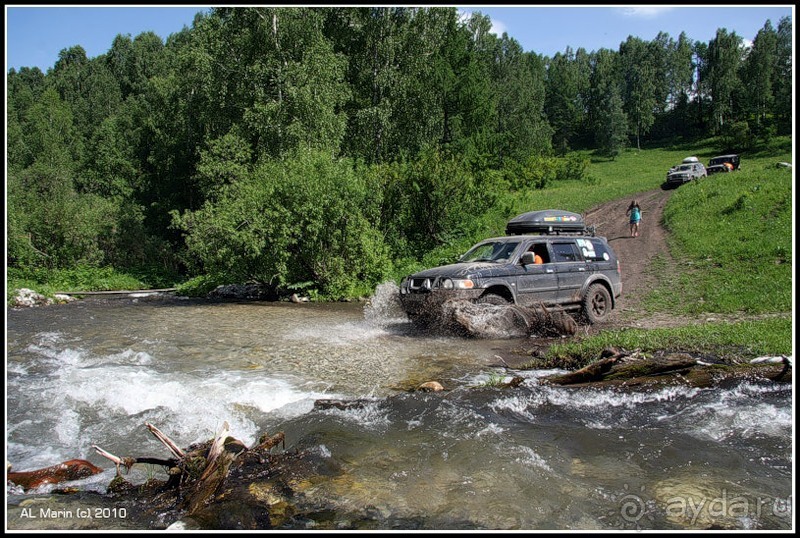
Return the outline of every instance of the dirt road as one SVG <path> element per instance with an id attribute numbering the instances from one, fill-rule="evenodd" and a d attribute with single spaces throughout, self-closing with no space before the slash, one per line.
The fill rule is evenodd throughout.
<path id="1" fill-rule="evenodd" d="M 596 234 L 606 237 L 619 258 L 622 272 L 623 293 L 608 323 L 614 326 L 625 321 L 626 326 L 660 326 L 673 324 L 663 320 L 660 323 L 653 319 L 645 319 L 635 315 L 642 312 L 638 305 L 643 297 L 656 283 L 648 269 L 654 258 L 660 256 L 667 259 L 670 266 L 671 259 L 666 242 L 666 233 L 660 224 L 664 208 L 672 192 L 658 189 L 606 203 L 592 209 L 585 214 L 585 222 L 589 225 L 596 225 Z M 630 237 L 629 219 L 625 212 L 633 199 L 637 200 L 642 210 L 642 218 L 638 237 Z"/>

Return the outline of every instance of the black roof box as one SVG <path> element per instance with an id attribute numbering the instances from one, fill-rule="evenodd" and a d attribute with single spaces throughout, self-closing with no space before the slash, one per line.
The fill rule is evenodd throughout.
<path id="1" fill-rule="evenodd" d="M 541 210 L 524 213 L 513 218 L 508 223 L 506 229 L 506 235 L 541 233 L 587 233 L 583 218 L 580 214 L 561 210 L 550 209 L 546 210 Z"/>

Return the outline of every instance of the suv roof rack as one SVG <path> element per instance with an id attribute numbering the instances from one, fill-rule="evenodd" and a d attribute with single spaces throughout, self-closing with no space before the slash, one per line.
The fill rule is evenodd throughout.
<path id="1" fill-rule="evenodd" d="M 506 226 L 506 235 L 519 235 L 536 233 L 546 235 L 570 234 L 575 235 L 595 235 L 595 226 L 586 227 L 583 218 L 580 214 L 561 210 L 549 209 L 526 212 L 511 219 Z"/>

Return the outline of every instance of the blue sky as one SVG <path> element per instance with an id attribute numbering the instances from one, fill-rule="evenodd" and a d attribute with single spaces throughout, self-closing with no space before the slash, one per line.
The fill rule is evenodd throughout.
<path id="1" fill-rule="evenodd" d="M 690 40 L 708 42 L 714 38 L 718 28 L 724 28 L 751 42 L 768 19 L 776 29 L 781 17 L 790 16 L 794 23 L 794 7 L 789 4 L 771 6 L 712 6 L 706 7 L 628 6 L 620 5 L 616 7 L 582 6 L 527 7 L 511 6 L 507 7 L 491 6 L 464 7 L 463 10 L 478 11 L 489 16 L 493 22 L 496 33 L 506 32 L 518 41 L 524 50 L 551 56 L 558 52 L 564 52 L 568 45 L 574 50 L 583 47 L 589 52 L 604 48 L 618 50 L 620 44 L 630 35 L 650 42 L 662 30 L 675 39 L 684 31 Z"/>
<path id="2" fill-rule="evenodd" d="M 497 33 L 506 32 L 520 43 L 524 50 L 551 56 L 569 46 L 574 50 L 582 47 L 589 51 L 605 48 L 616 49 L 630 35 L 651 41 L 661 30 L 676 39 L 683 30 L 690 39 L 707 42 L 713 39 L 718 28 L 723 28 L 751 41 L 768 19 L 776 27 L 781 17 L 790 15 L 794 23 L 794 9 L 789 3 L 755 6 L 664 7 L 648 6 L 624 6 L 610 7 L 558 5 L 549 7 L 537 6 L 464 5 L 461 11 L 479 11 L 491 18 Z M 54 65 L 61 50 L 80 44 L 90 58 L 106 53 L 116 36 L 130 34 L 132 38 L 145 31 L 152 31 L 164 39 L 186 26 L 191 27 L 195 13 L 208 10 L 207 6 L 166 5 L 158 7 L 146 6 L 110 7 L 49 7 L 13 5 L 6 7 L 6 69 L 37 66 L 45 72 Z"/>

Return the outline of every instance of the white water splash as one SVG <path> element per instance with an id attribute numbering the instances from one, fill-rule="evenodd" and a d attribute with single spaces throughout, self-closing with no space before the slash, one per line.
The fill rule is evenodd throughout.
<path id="1" fill-rule="evenodd" d="M 261 432 L 254 421 L 267 414 L 283 419 L 309 412 L 317 398 L 342 396 L 326 392 L 324 384 L 312 386 L 305 380 L 264 375 L 260 370 L 233 371 L 212 369 L 206 365 L 196 371 L 168 372 L 155 356 L 129 349 L 107 356 L 94 356 L 81 349 L 54 349 L 49 342 L 44 345 L 29 346 L 28 351 L 35 354 L 36 373 L 8 380 L 10 390 L 25 385 L 25 414 L 35 418 L 19 421 L 8 430 L 26 436 L 28 431 L 40 431 L 38 448 L 14 452 L 15 464 L 33 467 L 51 465 L 54 461 L 91 455 L 91 444 L 122 447 L 126 451 L 146 451 L 150 448 L 130 446 L 126 440 L 133 433 L 142 433 L 145 421 L 155 424 L 182 446 L 207 439 L 225 420 L 230 423 L 232 432 L 247 445 L 253 444 Z M 54 449 L 43 453 L 49 445 Z"/>
<path id="2" fill-rule="evenodd" d="M 403 323 L 407 323 L 408 319 L 399 300 L 399 287 L 393 282 L 388 282 L 378 285 L 372 297 L 368 300 L 367 304 L 364 308 L 364 316 L 366 321 L 373 326 L 384 327 L 391 324 Z"/>
<path id="3" fill-rule="evenodd" d="M 679 387 L 666 387 L 650 392 L 620 392 L 612 390 L 583 390 L 575 392 L 569 390 L 547 389 L 547 403 L 568 408 L 583 409 L 599 409 L 613 407 L 631 408 L 654 402 L 658 403 L 674 401 L 680 399 L 691 399 L 699 393 L 701 389 L 686 387 Z"/>
<path id="4" fill-rule="evenodd" d="M 515 461 L 522 464 L 544 470 L 552 473 L 552 468 L 548 465 L 546 461 L 531 448 L 526 446 L 517 446 L 512 448 L 517 452 L 521 452 Z"/>
<path id="5" fill-rule="evenodd" d="M 606 413 L 611 410 L 626 410 L 639 408 L 648 404 L 678 401 L 689 402 L 698 394 L 699 389 L 683 387 L 667 387 L 651 392 L 622 392 L 606 389 L 586 389 L 578 390 L 566 388 L 538 386 L 529 392 L 500 397 L 490 404 L 490 408 L 499 413 L 507 413 L 529 422 L 535 422 L 537 414 L 541 412 L 550 412 L 546 409 L 550 407 L 577 412 L 585 426 L 594 429 L 608 429 L 608 417 L 596 417 L 594 413 Z"/>
<path id="6" fill-rule="evenodd" d="M 763 385 L 745 383 L 728 390 L 721 391 L 718 398 L 714 401 L 691 409 L 685 422 L 694 436 L 720 441 L 731 438 L 756 438 L 765 437 L 784 438 L 790 436 L 793 428 L 792 409 L 768 403 L 763 401 L 763 396 L 787 389 L 779 384 Z"/>
<path id="7" fill-rule="evenodd" d="M 475 433 L 476 437 L 488 436 L 490 439 L 495 437 L 500 434 L 506 431 L 506 429 L 494 423 L 489 423 L 487 426 L 480 430 Z"/>
<path id="8" fill-rule="evenodd" d="M 384 431 L 390 424 L 390 420 L 388 414 L 388 410 L 381 407 L 381 400 L 376 400 L 372 402 L 365 402 L 363 405 L 355 406 L 345 409 L 339 409 L 334 407 L 324 410 L 323 413 L 331 416 L 338 417 L 351 424 L 363 429 L 370 430 Z"/>

